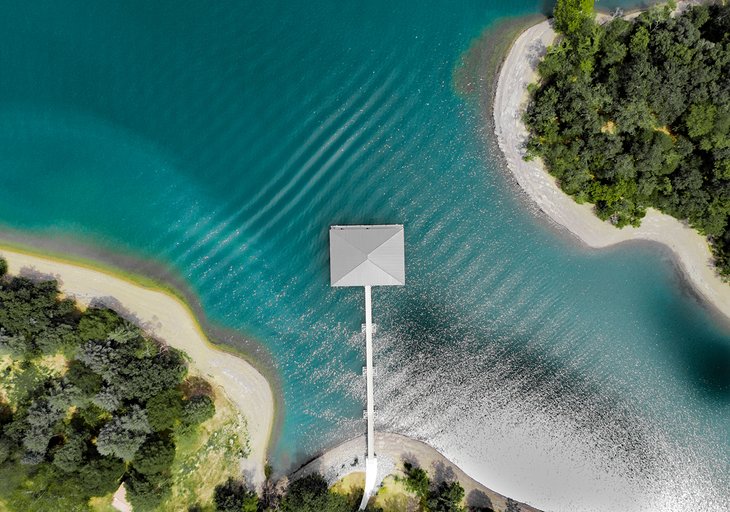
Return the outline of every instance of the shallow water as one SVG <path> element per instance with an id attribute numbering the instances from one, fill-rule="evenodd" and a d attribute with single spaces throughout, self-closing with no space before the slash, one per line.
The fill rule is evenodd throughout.
<path id="1" fill-rule="evenodd" d="M 375 291 L 378 426 L 428 440 L 481 481 L 503 493 L 550 510 L 722 510 L 730 497 L 730 333 L 687 291 L 667 254 L 654 245 L 626 245 L 606 251 L 587 251 L 540 219 L 505 175 L 476 105 L 455 93 L 451 78 L 472 41 L 501 18 L 544 11 L 542 2 L 366 2 L 175 2 L 88 2 L 6 3 L 0 28 L 0 220 L 6 226 L 38 234 L 51 233 L 162 262 L 185 277 L 211 320 L 257 339 L 270 350 L 283 385 L 282 426 L 272 459 L 282 470 L 313 455 L 322 448 L 362 432 L 362 290 L 329 289 L 327 230 L 332 223 L 405 223 L 408 286 Z"/>

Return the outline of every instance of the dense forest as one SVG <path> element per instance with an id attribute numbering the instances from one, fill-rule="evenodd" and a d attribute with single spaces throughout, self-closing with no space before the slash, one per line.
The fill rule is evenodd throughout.
<path id="1" fill-rule="evenodd" d="M 538 66 L 539 82 L 530 87 L 531 100 L 523 118 L 529 130 L 527 157 L 541 157 L 548 171 L 556 177 L 561 188 L 578 202 L 593 202 L 597 216 L 619 227 L 639 224 L 649 206 L 687 222 L 709 238 L 721 276 L 730 277 L 730 231 L 727 220 L 730 213 L 730 5 L 703 5 L 690 7 L 678 15 L 671 15 L 675 5 L 656 6 L 630 21 L 617 17 L 602 25 L 595 21 L 592 0 L 559 0 L 554 11 L 554 27 L 561 35 Z"/>
<path id="2" fill-rule="evenodd" d="M 126 484 L 128 500 L 140 511 L 153 509 L 167 498 L 170 486 L 169 468 L 175 456 L 177 440 L 214 414 L 214 407 L 209 386 L 201 385 L 200 379 L 187 378 L 188 368 L 182 353 L 150 339 L 138 328 L 109 309 L 90 308 L 82 312 L 71 299 L 60 299 L 56 281 L 35 282 L 26 278 L 6 276 L 6 262 L 0 258 L 0 501 L 11 511 L 67 511 L 86 510 L 90 498 L 114 492 L 123 480 Z"/>

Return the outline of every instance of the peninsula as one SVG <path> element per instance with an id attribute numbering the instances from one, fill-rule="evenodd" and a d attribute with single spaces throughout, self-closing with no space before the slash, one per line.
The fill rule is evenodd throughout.
<path id="1" fill-rule="evenodd" d="M 598 248 L 632 240 L 647 240 L 661 243 L 671 249 L 689 281 L 700 295 L 724 315 L 730 317 L 730 288 L 722 276 L 722 260 L 719 269 L 715 262 L 717 256 L 722 257 L 721 241 L 727 221 L 725 185 L 718 189 L 711 199 L 706 197 L 711 191 L 703 192 L 707 211 L 718 211 L 714 254 L 707 238 L 691 226 L 703 227 L 696 218 L 689 222 L 661 212 L 658 207 L 681 217 L 680 210 L 666 207 L 657 198 L 669 190 L 658 185 L 629 208 L 627 194 L 618 193 L 614 181 L 598 179 L 599 172 L 590 161 L 584 166 L 579 153 L 575 158 L 576 171 L 588 176 L 579 186 L 569 180 L 570 170 L 556 171 L 558 149 L 549 149 L 544 135 L 535 127 L 540 118 L 534 105 L 528 111 L 530 84 L 536 83 L 548 69 L 539 63 L 548 53 L 553 67 L 563 46 L 547 49 L 559 39 L 553 21 L 545 21 L 528 29 L 517 38 L 506 58 L 499 74 L 494 104 L 494 122 L 498 143 L 505 156 L 508 167 L 524 191 L 551 219 L 568 230 L 588 246 Z M 579 145 L 597 144 L 599 138 L 611 139 L 620 132 L 619 121 L 605 118 L 594 132 L 576 132 L 573 136 Z M 647 144 L 669 144 L 664 153 L 687 138 L 660 123 L 649 131 L 651 136 Z M 670 11 L 658 6 L 648 13 L 640 15 L 636 24 L 670 24 Z M 672 172 L 679 164 L 666 161 L 657 173 L 665 173 L 653 181 L 677 188 L 681 186 Z M 706 19 L 708 6 L 691 8 L 686 20 Z M 596 59 L 608 58 L 599 51 L 586 65 L 587 74 L 600 67 Z M 633 23 L 623 20 L 612 20 L 609 25 L 629 32 Z M 590 11 L 576 16 L 590 25 L 593 21 L 592 2 Z M 614 202 L 599 199 L 598 190 L 616 195 Z M 678 117 L 685 126 L 693 110 L 687 105 L 688 112 Z M 609 174 L 616 170 L 605 161 L 600 172 Z M 640 166 L 628 175 L 636 176 L 649 171 Z M 703 134 L 693 133 L 699 139 L 715 130 L 712 124 Z M 580 10 L 580 2 L 558 2 L 558 6 L 569 4 Z M 568 130 L 576 127 L 564 120 L 561 129 Z M 605 28 L 601 33 L 613 34 L 617 28 Z M 561 144 L 567 135 L 560 135 L 553 144 Z M 540 99 L 540 86 L 534 86 L 533 92 Z M 600 16 L 597 22 L 606 23 L 610 17 Z M 560 175 L 559 179 L 550 175 L 548 169 Z M 525 126 L 525 118 L 530 120 L 532 128 Z M 632 190 L 639 190 L 637 185 L 626 185 Z M 688 9 L 684 2 L 678 10 Z M 634 159 L 631 154 L 621 160 Z M 631 134 L 624 134 L 624 138 L 631 139 Z M 550 155 L 545 165 L 544 155 Z M 715 121 L 721 120 L 717 112 Z M 642 190 L 649 191 L 642 183 Z"/>
<path id="2" fill-rule="evenodd" d="M 21 274 L 29 272 L 58 280 L 62 292 L 83 306 L 92 304 L 108 306 L 143 328 L 149 334 L 186 353 L 199 373 L 221 388 L 246 418 L 251 452 L 244 468 L 253 483 L 260 485 L 264 480 L 264 469 L 266 453 L 274 419 L 274 397 L 268 382 L 260 372 L 244 359 L 212 346 L 202 331 L 188 307 L 177 298 L 160 290 L 148 288 L 105 272 L 14 250 L 0 248 L 0 257 L 7 261 L 9 274 Z"/>

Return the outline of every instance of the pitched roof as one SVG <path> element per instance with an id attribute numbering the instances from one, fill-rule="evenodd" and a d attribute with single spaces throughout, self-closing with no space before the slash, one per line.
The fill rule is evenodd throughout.
<path id="1" fill-rule="evenodd" d="M 330 226 L 330 266 L 331 286 L 399 285 L 405 285 L 404 244 L 404 230 L 402 225 L 357 225 L 353 226 Z"/>

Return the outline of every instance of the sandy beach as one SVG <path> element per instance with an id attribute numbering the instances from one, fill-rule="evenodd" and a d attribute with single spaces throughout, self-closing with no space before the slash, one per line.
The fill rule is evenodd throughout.
<path id="1" fill-rule="evenodd" d="M 585 244 L 594 248 L 606 247 L 623 242 L 641 240 L 658 242 L 670 248 L 691 285 L 709 304 L 730 319 L 730 286 L 717 275 L 708 243 L 704 237 L 684 223 L 668 215 L 663 214 L 654 209 L 649 209 L 639 228 L 627 227 L 619 229 L 595 217 L 590 204 L 578 204 L 569 196 L 561 191 L 554 178 L 550 176 L 539 159 L 527 162 L 523 159 L 527 130 L 520 118 L 528 99 L 527 86 L 537 80 L 536 65 L 556 36 L 549 21 L 544 21 L 524 31 L 514 43 L 504 61 L 499 74 L 493 113 L 497 141 L 505 157 L 508 167 L 520 186 L 548 217 L 574 235 Z"/>
<path id="2" fill-rule="evenodd" d="M 445 480 L 458 480 L 464 489 L 467 505 L 471 507 L 485 507 L 501 510 L 507 510 L 507 498 L 483 485 L 469 476 L 438 451 L 425 443 L 399 434 L 380 432 L 375 433 L 375 451 L 378 461 L 378 483 L 391 474 L 402 475 L 401 464 L 405 461 L 426 469 L 432 478 L 438 481 Z M 354 472 L 365 472 L 364 457 L 366 446 L 366 440 L 364 435 L 345 442 L 329 450 L 305 465 L 292 475 L 292 479 L 314 472 L 321 472 L 330 484 Z M 539 512 L 535 508 L 521 503 L 521 510 L 525 512 Z"/>
<path id="3" fill-rule="evenodd" d="M 73 297 L 82 305 L 104 304 L 144 328 L 146 332 L 164 342 L 187 353 L 191 360 L 190 364 L 215 384 L 218 390 L 224 392 L 246 418 L 251 451 L 250 456 L 242 463 L 245 476 L 252 483 L 259 486 L 264 480 L 264 467 L 274 419 L 274 397 L 269 383 L 260 372 L 244 359 L 213 347 L 203 333 L 189 308 L 177 298 L 158 290 L 147 288 L 116 276 L 88 268 L 11 250 L 0 247 L 0 256 L 7 260 L 10 274 L 21 275 L 43 275 L 57 279 L 61 290 L 66 296 Z"/>

